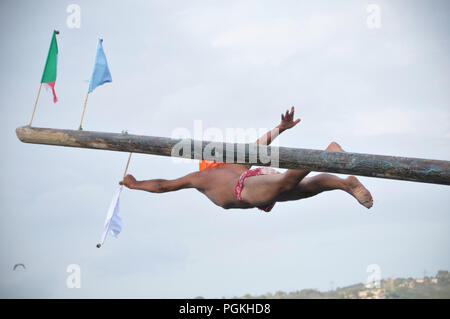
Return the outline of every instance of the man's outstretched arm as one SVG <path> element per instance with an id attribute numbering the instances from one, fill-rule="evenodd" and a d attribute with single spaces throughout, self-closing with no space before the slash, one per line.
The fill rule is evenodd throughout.
<path id="1" fill-rule="evenodd" d="M 256 144 L 267 145 L 268 145 L 280 134 L 286 130 L 291 128 L 293 127 L 300 122 L 300 119 L 294 120 L 296 121 L 293 120 L 294 116 L 294 110 L 295 112 L 294 105 L 291 109 L 291 111 L 287 110 L 285 114 L 281 114 L 281 123 L 278 125 L 273 129 L 265 134 L 256 141 Z"/>
<path id="2" fill-rule="evenodd" d="M 118 183 L 132 189 L 142 190 L 154 193 L 162 193 L 174 191 L 182 189 L 190 188 L 194 188 L 194 175 L 197 173 L 192 173 L 177 179 L 172 180 L 158 179 L 154 179 L 141 181 L 137 181 L 134 176 L 130 175 L 125 176 L 123 180 Z"/>

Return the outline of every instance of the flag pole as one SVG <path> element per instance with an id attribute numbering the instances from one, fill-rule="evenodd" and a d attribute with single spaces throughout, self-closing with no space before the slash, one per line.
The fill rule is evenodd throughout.
<path id="1" fill-rule="evenodd" d="M 31 119 L 29 125 L 30 126 L 32 125 L 33 117 L 34 119 L 35 112 L 37 105 L 40 94 L 41 89 L 42 87 L 42 83 L 40 83 L 40 84 L 36 98 L 32 114 Z"/>
<path id="2" fill-rule="evenodd" d="M 84 116 L 86 108 L 88 97 L 89 93 L 87 93 L 85 98 L 82 114 L 78 130 L 82 130 L 82 123 Z"/>
<path id="3" fill-rule="evenodd" d="M 128 159 L 125 169 L 123 177 L 124 175 L 124 177 L 126 176 L 129 165 L 131 159 L 132 153 L 130 153 Z"/>

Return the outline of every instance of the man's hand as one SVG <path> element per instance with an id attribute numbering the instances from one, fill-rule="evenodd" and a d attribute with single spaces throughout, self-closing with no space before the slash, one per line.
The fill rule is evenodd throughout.
<path id="1" fill-rule="evenodd" d="M 122 181 L 119 182 L 120 185 L 124 185 L 129 188 L 131 189 L 135 187 L 137 182 L 135 178 L 131 175 L 129 174 L 125 176 Z"/>
<path id="2" fill-rule="evenodd" d="M 289 129 L 293 127 L 300 122 L 300 118 L 296 119 L 295 121 L 293 120 L 294 116 L 294 110 L 295 112 L 294 106 L 292 106 L 291 111 L 287 110 L 285 114 L 281 114 L 281 122 L 278 126 L 279 130 L 282 131 Z"/>

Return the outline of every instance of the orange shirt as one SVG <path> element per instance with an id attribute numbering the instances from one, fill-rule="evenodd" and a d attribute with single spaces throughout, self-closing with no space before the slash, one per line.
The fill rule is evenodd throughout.
<path id="1" fill-rule="evenodd" d="M 199 163 L 199 170 L 201 171 L 207 168 L 211 167 L 215 167 L 227 163 L 224 163 L 212 161 L 201 160 Z"/>

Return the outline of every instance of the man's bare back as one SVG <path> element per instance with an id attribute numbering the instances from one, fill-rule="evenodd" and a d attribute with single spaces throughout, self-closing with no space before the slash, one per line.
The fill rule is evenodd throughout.
<path id="1" fill-rule="evenodd" d="M 145 190 L 154 193 L 164 193 L 189 188 L 194 188 L 206 195 L 213 203 L 225 209 L 236 208 L 250 208 L 257 207 L 267 211 L 271 209 L 274 203 L 278 202 L 298 200 L 316 195 L 324 191 L 339 189 L 348 193 L 357 199 L 359 203 L 368 208 L 372 207 L 373 201 L 370 192 L 353 176 L 343 179 L 333 175 L 324 173 L 308 178 L 309 171 L 292 169 L 280 174 L 260 174 L 260 169 L 252 170 L 250 164 L 224 164 L 189 174 L 174 180 L 157 179 L 142 181 L 137 181 L 132 175 L 128 175 L 119 183 L 131 189 Z M 282 132 L 295 126 L 301 119 L 293 120 L 294 112 L 294 107 L 282 115 L 282 123 L 255 142 L 259 144 L 267 145 Z M 344 152 L 342 148 L 333 141 L 326 149 L 327 151 Z"/>

